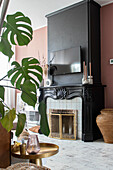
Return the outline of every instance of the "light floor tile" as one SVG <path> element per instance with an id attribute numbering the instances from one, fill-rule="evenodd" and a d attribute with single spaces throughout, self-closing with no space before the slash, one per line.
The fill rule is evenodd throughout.
<path id="1" fill-rule="evenodd" d="M 41 142 L 45 142 L 57 144 L 59 147 L 59 153 L 55 155 L 48 158 L 44 158 L 43 161 L 43 165 L 44 165 L 48 167 L 52 169 L 50 170 L 113 170 L 113 144 L 105 144 L 103 140 L 99 140 L 92 142 L 84 142 L 80 140 L 73 141 L 69 140 L 63 140 L 46 137 L 43 135 L 38 135 L 39 137 L 39 141 Z M 17 158 L 12 158 L 12 164 L 18 162 L 25 161 L 27 160 L 21 160 Z"/>

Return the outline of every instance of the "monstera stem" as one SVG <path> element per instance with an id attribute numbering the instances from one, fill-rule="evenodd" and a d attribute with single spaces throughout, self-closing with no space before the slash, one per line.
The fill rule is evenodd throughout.
<path id="1" fill-rule="evenodd" d="M 8 75 L 6 75 L 0 79 L 0 81 L 4 80 Z"/>
<path id="2" fill-rule="evenodd" d="M 2 4 L 2 9 L 0 19 L 0 34 L 1 36 L 1 32 L 4 20 L 8 6 L 10 0 L 3 0 L 5 1 L 1 0 L 0 1 L 0 7 Z M 2 1 L 3 1 L 3 2 L 2 3 Z"/>

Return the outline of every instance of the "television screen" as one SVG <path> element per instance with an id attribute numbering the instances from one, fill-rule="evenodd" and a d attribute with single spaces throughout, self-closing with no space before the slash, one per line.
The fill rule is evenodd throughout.
<path id="1" fill-rule="evenodd" d="M 81 72 L 81 52 L 80 47 L 72 47 L 74 48 L 62 49 L 64 50 L 55 51 L 50 53 L 50 74 L 53 75 L 58 75 L 62 74 L 75 73 Z"/>

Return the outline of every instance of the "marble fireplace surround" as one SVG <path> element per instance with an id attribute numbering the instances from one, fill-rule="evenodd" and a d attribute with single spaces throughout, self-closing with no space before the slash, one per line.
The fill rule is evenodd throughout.
<path id="1" fill-rule="evenodd" d="M 93 141 L 99 138 L 101 138 L 101 134 L 96 124 L 96 118 L 102 108 L 104 108 L 104 86 L 100 85 L 92 85 L 86 84 L 88 85 L 68 85 L 70 86 L 64 85 L 63 86 L 57 85 L 59 86 L 41 87 L 40 90 L 40 96 L 39 101 L 44 100 L 47 106 L 49 102 L 50 107 L 53 107 L 52 104 L 53 101 L 56 100 L 58 101 L 55 103 L 61 103 L 59 104 L 63 106 L 60 106 L 61 108 L 68 105 L 68 108 L 66 109 L 71 109 L 70 106 L 73 109 L 78 110 L 80 118 L 78 116 L 78 123 L 80 123 L 78 130 L 78 137 L 82 139 L 82 140 L 86 142 Z M 64 106 L 61 104 L 65 102 Z M 47 113 L 48 111 L 48 105 L 47 107 Z M 77 106 L 78 104 L 79 102 L 79 106 Z M 56 104 L 57 106 L 59 105 L 57 104 Z M 65 104 L 68 103 L 67 105 Z"/>

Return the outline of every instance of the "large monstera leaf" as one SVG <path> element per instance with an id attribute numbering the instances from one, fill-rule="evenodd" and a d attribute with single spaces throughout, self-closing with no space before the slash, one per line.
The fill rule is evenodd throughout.
<path id="1" fill-rule="evenodd" d="M 39 88 L 39 82 L 43 81 L 42 80 L 42 69 L 39 65 L 39 61 L 36 59 L 32 57 L 28 57 L 30 58 L 26 58 L 22 59 L 22 65 L 21 65 L 17 62 L 16 61 L 12 62 L 12 66 L 14 66 L 14 68 L 8 71 L 8 77 L 11 77 L 11 82 L 13 86 L 15 85 L 17 89 L 21 90 L 22 91 L 22 95 L 21 96 L 24 102 L 25 102 L 29 105 L 33 106 L 34 107 L 37 101 L 36 87 L 37 88 Z"/>
<path id="2" fill-rule="evenodd" d="M 20 12 L 16 12 L 15 14 L 11 15 L 7 15 L 6 20 L 5 22 L 4 20 L 3 28 L 3 32 L 1 37 L 0 46 L 0 50 L 1 52 L 9 57 L 9 61 L 12 56 L 13 54 L 12 48 L 11 50 L 12 46 L 11 47 L 12 43 L 14 45 L 18 44 L 19 46 L 28 45 L 28 43 L 32 40 L 32 36 L 33 32 L 31 25 L 31 20 L 22 13 Z"/>
<path id="3" fill-rule="evenodd" d="M 0 121 L 3 127 L 9 132 L 13 127 L 13 122 L 16 117 L 16 112 L 14 108 L 13 109 L 9 109 L 9 107 L 5 104 L 4 103 L 4 96 L 5 90 L 3 86 L 0 86 L 0 111 L 1 117 Z"/>
<path id="4" fill-rule="evenodd" d="M 11 110 L 7 110 L 5 115 L 0 121 L 3 127 L 9 132 L 13 127 L 13 122 L 16 117 L 16 112 L 14 108 Z"/>
<path id="5" fill-rule="evenodd" d="M 6 29 L 3 34 L 3 38 L 4 37 L 8 39 L 8 35 L 10 32 L 10 42 L 14 45 L 16 45 L 15 39 L 15 35 L 16 35 L 16 39 L 18 43 L 19 46 L 26 45 L 32 40 L 32 33 L 33 33 L 32 29 L 30 25 L 31 25 L 31 22 L 29 18 L 24 16 L 24 14 L 20 12 L 16 12 L 15 14 L 11 15 L 7 15 L 7 19 L 6 17 L 7 22 L 4 21 L 3 27 L 6 28 Z"/>
<path id="6" fill-rule="evenodd" d="M 5 104 L 4 103 L 4 94 L 5 90 L 3 86 L 0 86 L 0 121 L 3 127 L 9 132 L 13 127 L 13 122 L 16 117 L 16 111 L 13 107 L 13 109 L 11 109 Z M 23 129 L 26 121 L 26 115 L 24 114 L 19 114 L 17 115 L 18 119 L 16 130 L 16 135 L 19 136 Z"/>
<path id="7" fill-rule="evenodd" d="M 19 114 L 17 115 L 18 119 L 16 130 L 16 134 L 17 138 L 22 132 L 26 121 L 26 115 L 22 113 L 23 114 Z"/>
<path id="8" fill-rule="evenodd" d="M 39 114 L 41 115 L 40 126 L 41 131 L 44 135 L 48 136 L 50 132 L 47 118 L 46 110 L 46 106 L 44 102 L 45 101 L 41 101 L 39 105 L 38 111 L 39 109 Z"/>
<path id="9" fill-rule="evenodd" d="M 0 99 L 4 101 L 4 92 L 5 90 L 3 86 L 0 86 Z"/>
<path id="10" fill-rule="evenodd" d="M 9 132 L 13 127 L 13 122 L 16 117 L 16 110 L 14 109 L 15 108 L 11 109 L 5 104 L 4 103 L 4 94 L 5 90 L 3 86 L 0 86 L 0 115 L 1 113 L 0 121 L 3 127 Z M 16 135 L 19 136 L 23 129 L 25 124 L 26 119 L 26 115 L 24 114 L 19 114 L 17 115 L 18 119 L 16 130 Z"/>
<path id="11" fill-rule="evenodd" d="M 31 80 L 27 80 L 22 84 L 24 85 L 21 85 L 22 94 L 21 95 L 22 100 L 27 103 L 27 104 L 33 106 L 34 108 L 37 101 L 37 95 L 36 88 L 35 84 L 30 81 Z"/>
<path id="12" fill-rule="evenodd" d="M 12 48 L 8 40 L 3 38 L 1 38 L 0 45 L 0 51 L 5 55 L 9 57 L 9 62 L 12 57 L 14 53 L 11 48 Z"/>

